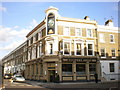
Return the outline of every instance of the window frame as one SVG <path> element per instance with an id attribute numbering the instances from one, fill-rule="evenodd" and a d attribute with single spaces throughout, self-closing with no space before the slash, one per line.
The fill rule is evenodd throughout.
<path id="1" fill-rule="evenodd" d="M 86 30 L 86 34 L 87 38 L 93 38 L 93 33 L 92 29 L 88 28 Z M 91 36 L 88 35 L 88 30 L 91 30 Z"/>
<path id="2" fill-rule="evenodd" d="M 101 56 L 101 58 L 106 58 L 106 50 L 105 48 L 100 48 L 100 55 L 103 55 L 101 53 L 101 49 L 104 49 L 105 53 L 104 51 L 105 55 L 105 56 Z"/>
<path id="3" fill-rule="evenodd" d="M 99 42 L 104 43 L 105 43 L 105 37 L 104 33 L 99 33 L 99 38 Z M 101 36 L 102 35 L 103 35 L 103 39 L 100 38 Z"/>
<path id="4" fill-rule="evenodd" d="M 65 41 L 67 40 L 63 41 L 63 55 L 71 55 L 71 41 Z M 69 43 L 70 45 L 70 53 L 69 54 L 65 54 L 64 51 L 65 50 L 64 47 L 65 43 Z"/>
<path id="5" fill-rule="evenodd" d="M 83 75 L 83 74 L 86 74 L 86 65 L 83 63 L 80 64 L 78 63 L 76 64 L 76 73 L 77 75 L 81 75 L 82 74 Z M 77 70 L 77 65 L 81 65 L 81 66 L 84 65 L 84 68 L 82 67 L 83 69 L 82 69 L 83 71 L 79 74 L 80 71 Z M 83 69 L 84 69 L 84 70 Z M 84 71 L 84 72 L 83 72 Z"/>
<path id="6" fill-rule="evenodd" d="M 75 36 L 80 37 L 82 37 L 82 28 L 78 28 L 76 26 L 75 31 Z M 79 32 L 77 30 L 79 29 L 80 33 L 79 31 L 80 34 L 79 36 L 77 32 Z"/>
<path id="7" fill-rule="evenodd" d="M 111 48 L 111 56 L 112 58 L 116 58 L 116 52 L 115 48 Z M 112 50 L 114 50 L 115 57 L 114 55 L 113 57 L 113 53 Z"/>
<path id="8" fill-rule="evenodd" d="M 62 66 L 62 75 L 72 75 L 73 73 L 73 64 L 71 63 L 63 63 Z M 68 68 L 64 68 L 67 70 L 65 71 L 63 71 L 64 67 L 63 69 L 63 65 L 68 65 L 72 66 L 70 68 L 72 69 L 69 71 L 67 71 Z M 65 67 L 66 67 L 67 66 L 65 66 Z"/>
<path id="9" fill-rule="evenodd" d="M 70 27 L 66 26 L 65 26 L 63 30 L 64 37 L 65 36 L 70 36 Z M 66 35 L 65 28 L 68 28 L 69 32 L 68 31 L 68 35 Z"/>
<path id="10" fill-rule="evenodd" d="M 74 55 L 79 56 L 84 56 L 84 43 L 83 42 L 75 41 L 74 44 Z M 76 44 L 81 44 L 81 55 L 77 55 L 77 48 Z"/>
<path id="11" fill-rule="evenodd" d="M 46 47 L 47 51 L 47 55 L 53 55 L 54 53 L 54 49 L 52 49 L 52 54 L 50 54 L 50 49 L 51 51 L 50 45 L 51 43 L 53 47 L 54 45 L 53 41 L 48 41 L 46 42 L 47 44 L 47 49 Z"/>
<path id="12" fill-rule="evenodd" d="M 111 34 L 109 36 L 110 40 L 110 44 L 111 43 L 115 43 L 115 39 L 113 34 Z M 111 42 L 111 38 L 113 41 Z M 113 38 L 110 37 L 113 36 Z"/>
<path id="13" fill-rule="evenodd" d="M 86 48 L 87 52 L 87 56 L 94 56 L 94 42 L 87 42 L 86 44 L 87 50 Z M 88 55 L 88 44 L 92 44 L 92 52 L 93 54 L 92 55 Z"/>

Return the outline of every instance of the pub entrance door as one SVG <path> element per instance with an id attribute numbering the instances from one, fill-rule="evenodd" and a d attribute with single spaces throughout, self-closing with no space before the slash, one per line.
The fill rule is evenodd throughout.
<path id="1" fill-rule="evenodd" d="M 55 70 L 49 70 L 49 80 L 50 82 L 54 82 L 55 80 Z"/>

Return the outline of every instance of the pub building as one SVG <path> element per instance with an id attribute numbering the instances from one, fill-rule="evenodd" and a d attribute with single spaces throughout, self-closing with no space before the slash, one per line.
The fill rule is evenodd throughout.
<path id="1" fill-rule="evenodd" d="M 34 80 L 50 82 L 54 82 L 55 78 L 55 75 L 59 75 L 59 78 L 60 82 L 69 81 L 90 81 L 94 80 L 94 74 L 96 73 L 98 74 L 98 78 L 100 81 L 100 63 L 98 53 L 97 32 L 96 27 L 97 29 L 97 22 L 94 20 L 90 20 L 89 16 L 85 16 L 85 18 L 84 19 L 80 19 L 63 17 L 58 13 L 58 8 L 52 7 L 52 6 L 45 10 L 46 15 L 45 19 L 30 32 L 27 35 L 27 51 L 28 51 L 27 55 L 27 59 L 28 61 L 24 64 L 26 65 L 25 74 L 25 78 L 30 80 Z"/>

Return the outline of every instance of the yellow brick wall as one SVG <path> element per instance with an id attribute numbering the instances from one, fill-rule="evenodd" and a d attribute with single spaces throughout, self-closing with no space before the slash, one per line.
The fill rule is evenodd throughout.
<path id="1" fill-rule="evenodd" d="M 99 34 L 102 33 L 104 34 L 105 43 L 100 43 L 102 42 L 98 41 L 98 45 L 99 53 L 101 48 L 105 48 L 106 52 L 107 54 L 108 52 L 108 56 L 111 56 L 111 48 L 115 48 L 116 52 L 116 56 L 118 56 L 118 34 L 117 33 L 105 32 L 98 32 L 98 39 L 100 39 Z M 113 34 L 114 36 L 115 43 L 110 43 L 110 34 Z"/>

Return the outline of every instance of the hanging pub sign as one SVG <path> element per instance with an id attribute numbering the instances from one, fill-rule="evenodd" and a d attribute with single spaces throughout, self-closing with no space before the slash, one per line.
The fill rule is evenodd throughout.
<path id="1" fill-rule="evenodd" d="M 50 34 L 55 34 L 55 15 L 51 13 L 48 15 L 47 24 L 47 32 L 48 36 Z"/>

